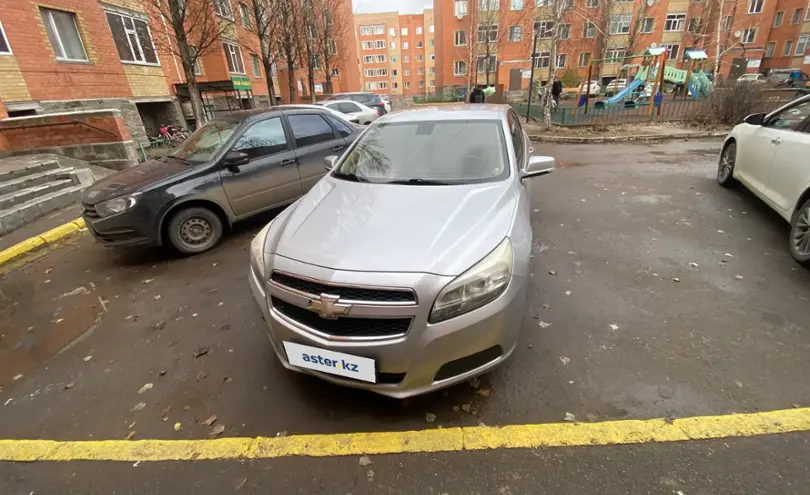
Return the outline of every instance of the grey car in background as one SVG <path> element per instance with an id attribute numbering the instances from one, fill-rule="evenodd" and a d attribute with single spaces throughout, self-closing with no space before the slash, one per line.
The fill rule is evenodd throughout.
<path id="1" fill-rule="evenodd" d="M 317 106 L 282 106 L 263 110 L 230 113 L 205 124 L 167 156 L 132 167 L 95 183 L 85 191 L 82 202 L 84 219 L 89 230 L 100 243 L 110 246 L 157 245 L 168 244 L 186 255 L 205 251 L 215 246 L 232 223 L 272 208 L 290 204 L 313 187 L 325 173 L 322 162 L 326 156 L 341 153 L 356 139 L 361 131 L 337 114 Z"/>
<path id="2" fill-rule="evenodd" d="M 465 105 L 417 110 L 385 115 L 370 126 L 341 158 L 329 156 L 324 163 L 331 171 L 315 187 L 261 230 L 251 244 L 250 285 L 264 317 L 272 346 L 285 368 L 315 375 L 329 381 L 402 399 L 443 388 L 488 371 L 508 358 L 517 344 L 526 300 L 532 240 L 529 178 L 553 171 L 553 157 L 532 157 L 530 143 L 514 111 L 507 106 Z"/>

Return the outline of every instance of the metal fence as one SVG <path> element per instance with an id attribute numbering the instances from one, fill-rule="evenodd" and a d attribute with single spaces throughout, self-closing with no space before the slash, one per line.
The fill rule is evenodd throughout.
<path id="1" fill-rule="evenodd" d="M 458 95 L 431 95 L 427 96 L 417 96 L 413 97 L 413 103 L 418 104 L 445 103 L 462 102 L 466 101 L 465 100 L 464 96 Z"/>

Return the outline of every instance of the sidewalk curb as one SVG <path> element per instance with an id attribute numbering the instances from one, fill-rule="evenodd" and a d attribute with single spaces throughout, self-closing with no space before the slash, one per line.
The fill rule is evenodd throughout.
<path id="1" fill-rule="evenodd" d="M 4 250 L 0 251 L 0 266 L 35 250 L 45 247 L 73 234 L 85 228 L 85 223 L 82 217 L 74 220 L 36 236 L 32 237 Z"/>
<path id="2" fill-rule="evenodd" d="M 603 143 L 626 142 L 657 142 L 673 140 L 724 137 L 729 133 L 726 131 L 714 131 L 710 132 L 697 132 L 684 134 L 668 135 L 615 136 L 597 137 L 573 137 L 530 134 L 529 137 L 531 141 L 540 142 L 579 144 L 592 144 Z"/>

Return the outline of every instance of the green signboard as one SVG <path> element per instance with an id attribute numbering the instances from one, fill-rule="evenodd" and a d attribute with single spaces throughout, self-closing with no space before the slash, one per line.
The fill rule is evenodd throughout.
<path id="1" fill-rule="evenodd" d="M 234 90 L 251 90 L 251 83 L 249 77 L 245 76 L 232 76 L 231 79 L 233 86 Z"/>

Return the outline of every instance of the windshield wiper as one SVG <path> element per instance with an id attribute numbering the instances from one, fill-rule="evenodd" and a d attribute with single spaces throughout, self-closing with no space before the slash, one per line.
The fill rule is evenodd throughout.
<path id="1" fill-rule="evenodd" d="M 387 184 L 414 185 L 451 185 L 455 183 L 453 182 L 435 180 L 415 178 L 411 178 L 409 179 L 401 179 L 389 181 L 384 182 Z"/>
<path id="2" fill-rule="evenodd" d="M 189 164 L 193 163 L 189 160 L 173 155 L 169 154 L 170 155 L 165 155 L 165 157 L 171 158 L 186 164 Z"/>
<path id="3" fill-rule="evenodd" d="M 360 182 L 370 182 L 366 179 L 358 176 L 354 174 L 350 174 L 342 172 L 336 172 L 331 175 L 335 178 L 349 181 Z"/>

